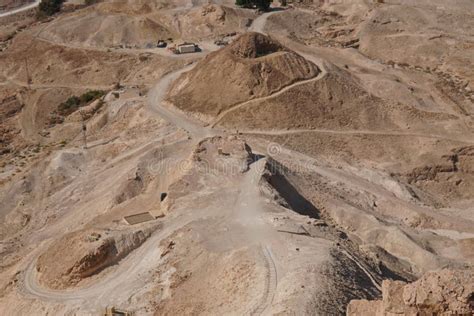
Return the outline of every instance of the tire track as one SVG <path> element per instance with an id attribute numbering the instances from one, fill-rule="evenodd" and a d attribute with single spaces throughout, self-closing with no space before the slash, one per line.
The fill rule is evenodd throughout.
<path id="1" fill-rule="evenodd" d="M 272 306 L 273 300 L 276 290 L 278 282 L 278 278 L 276 266 L 272 255 L 271 251 L 267 245 L 261 245 L 261 252 L 263 256 L 264 260 L 264 264 L 266 271 L 265 285 L 260 304 L 249 314 L 254 315 L 260 315 L 264 313 L 268 308 Z"/>
<path id="2" fill-rule="evenodd" d="M 0 18 L 10 16 L 25 11 L 36 8 L 39 4 L 40 4 L 41 0 L 35 0 L 34 2 L 23 6 L 12 10 L 1 13 L 0 14 Z"/>
<path id="3" fill-rule="evenodd" d="M 297 134 L 304 133 L 319 133 L 323 134 L 346 135 L 365 135 L 384 136 L 407 137 L 424 138 L 442 140 L 450 141 L 455 142 L 460 142 L 470 144 L 474 143 L 469 136 L 465 137 L 461 135 L 457 136 L 456 138 L 433 134 L 414 133 L 399 131 L 393 131 L 389 130 L 385 131 L 367 130 L 340 130 L 318 129 L 295 129 L 273 130 L 257 130 L 239 130 L 239 132 L 244 134 L 265 135 L 270 135 L 276 136 Z"/>
<path id="4" fill-rule="evenodd" d="M 374 286 L 378 290 L 382 293 L 382 289 L 380 284 L 379 283 L 368 269 L 367 269 L 352 255 L 348 252 L 349 251 L 344 250 L 341 252 L 348 258 L 356 264 L 367 276 L 370 280 Z"/>
<path id="5" fill-rule="evenodd" d="M 275 98 L 292 89 L 298 86 L 313 82 L 318 81 L 324 78 L 327 73 L 320 65 L 315 65 L 320 69 L 320 73 L 314 77 L 308 79 L 300 80 L 290 84 L 275 92 L 269 95 L 245 101 L 241 103 L 235 105 L 219 114 L 211 125 L 213 128 L 223 120 L 228 114 L 233 112 L 245 106 L 255 102 L 260 102 L 265 101 L 269 99 Z"/>

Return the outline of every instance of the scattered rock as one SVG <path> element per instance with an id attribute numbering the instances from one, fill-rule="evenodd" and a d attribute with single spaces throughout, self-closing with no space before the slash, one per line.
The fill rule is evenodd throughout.
<path id="1" fill-rule="evenodd" d="M 382 300 L 373 301 L 361 300 L 352 300 L 348 306 L 347 311 L 347 316 L 371 315 L 376 316 L 397 315 L 472 315 L 474 308 L 474 274 L 473 270 L 456 270 L 442 269 L 444 270 L 433 272 L 429 272 L 417 281 L 409 284 L 399 281 L 384 280 L 382 286 Z"/>

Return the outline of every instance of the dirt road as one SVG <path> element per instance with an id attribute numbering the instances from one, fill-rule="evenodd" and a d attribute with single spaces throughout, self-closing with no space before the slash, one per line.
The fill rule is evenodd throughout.
<path id="1" fill-rule="evenodd" d="M 216 132 L 207 127 L 203 126 L 202 123 L 195 120 L 183 113 L 179 112 L 175 109 L 163 105 L 166 94 L 172 82 L 178 78 L 181 74 L 190 70 L 194 67 L 194 63 L 184 68 L 168 74 L 161 79 L 150 91 L 148 95 L 148 107 L 151 111 L 167 121 L 187 131 L 196 138 L 203 138 L 213 136 L 217 133 Z"/>
<path id="2" fill-rule="evenodd" d="M 267 135 L 273 135 L 277 136 L 282 135 L 287 135 L 303 133 L 319 133 L 323 134 L 346 135 L 366 135 L 389 136 L 407 137 L 424 138 L 434 139 L 445 140 L 456 142 L 463 142 L 467 144 L 474 144 L 473 138 L 468 135 L 458 135 L 452 138 L 441 135 L 431 134 L 414 133 L 399 131 L 386 131 L 364 130 L 340 130 L 318 129 L 285 129 L 283 130 L 240 130 L 238 131 L 244 134 Z"/>
<path id="3" fill-rule="evenodd" d="M 33 3 L 26 5 L 16 9 L 11 10 L 6 12 L 0 13 L 0 18 L 5 17 L 19 13 L 25 11 L 32 9 L 36 7 L 40 4 L 41 0 L 35 0 Z"/>
<path id="4" fill-rule="evenodd" d="M 249 32 L 256 32 L 268 35 L 265 31 L 264 31 L 267 20 L 271 15 L 284 11 L 278 8 L 271 8 L 271 11 L 266 13 L 261 14 L 258 18 L 256 18 L 248 29 Z"/>
<path id="5" fill-rule="evenodd" d="M 259 194 L 258 181 L 266 161 L 262 159 L 251 164 L 249 171 L 240 177 L 235 186 L 239 189 L 237 198 L 230 196 L 226 197 L 225 205 L 233 205 L 231 214 L 222 213 L 221 208 L 187 209 L 172 213 L 162 220 L 167 222 L 163 229 L 156 232 L 141 246 L 135 250 L 117 264 L 98 281 L 89 287 L 60 291 L 44 288 L 38 282 L 36 267 L 36 258 L 43 247 L 38 247 L 38 254 L 32 255 L 32 259 L 23 274 L 23 280 L 20 287 L 25 296 L 61 303 L 67 303 L 69 309 L 94 314 L 101 312 L 105 306 L 116 305 L 118 306 L 124 302 L 130 302 L 133 297 L 137 297 L 147 289 L 143 287 L 149 280 L 150 271 L 160 265 L 161 250 L 157 245 L 163 240 L 179 229 L 199 219 L 210 218 L 218 225 L 222 225 L 230 228 L 235 231 L 230 233 L 241 241 L 234 245 L 236 240 L 231 240 L 229 246 L 234 247 L 243 243 L 254 244 L 261 248 L 261 258 L 255 258 L 255 262 L 266 270 L 264 290 L 257 305 L 250 308 L 257 314 L 265 313 L 271 306 L 278 286 L 278 262 L 272 255 L 273 250 L 282 253 L 287 251 L 283 244 L 274 242 L 280 238 L 271 225 L 263 219 L 262 199 Z M 148 97 L 148 109 L 152 112 L 174 125 L 187 131 L 194 140 L 198 141 L 206 137 L 225 134 L 223 131 L 205 126 L 200 122 L 183 113 L 178 110 L 164 104 L 164 100 L 171 83 L 183 73 L 192 69 L 193 65 L 189 65 L 183 69 L 170 73 L 162 78 L 150 91 Z M 267 17 L 278 11 L 274 11 L 263 15 L 256 19 L 252 30 L 263 31 Z M 309 80 L 318 80 L 327 73 L 321 65 L 322 71 L 319 76 Z"/>
<path id="6" fill-rule="evenodd" d="M 143 287 L 145 280 L 151 269 L 159 264 L 159 260 L 161 253 L 161 249 L 155 245 L 178 229 L 184 226 L 197 218 L 197 214 L 202 214 L 198 210 L 194 210 L 195 213 L 182 214 L 178 219 L 176 217 L 168 218 L 166 227 L 153 235 L 140 247 L 119 263 L 114 271 L 107 275 L 100 281 L 89 287 L 70 290 L 58 291 L 45 288 L 38 284 L 38 278 L 36 268 L 36 259 L 30 263 L 24 273 L 24 280 L 21 286 L 22 290 L 26 296 L 39 298 L 42 300 L 57 302 L 66 302 L 85 313 L 98 314 L 108 305 L 125 302 L 131 297 L 138 294 Z M 89 306 L 90 310 L 84 310 L 84 306 Z"/>
<path id="7" fill-rule="evenodd" d="M 254 102 L 259 102 L 267 100 L 273 98 L 277 97 L 295 87 L 323 79 L 327 73 L 323 67 L 320 73 L 316 77 L 309 79 L 305 80 L 301 80 L 287 86 L 267 96 L 253 99 L 235 105 L 219 114 L 214 121 L 211 126 L 214 127 L 221 122 L 223 118 L 234 111 L 239 109 Z"/>
<path id="8" fill-rule="evenodd" d="M 82 312 L 89 312 L 93 314 L 99 312 L 108 305 L 118 304 L 128 300 L 142 290 L 147 274 L 151 269 L 160 264 L 156 260 L 160 257 L 161 249 L 155 246 L 162 240 L 180 228 L 197 219 L 213 215 L 216 210 L 193 210 L 188 212 L 167 216 L 165 228 L 151 236 L 142 246 L 134 251 L 117 265 L 114 271 L 104 276 L 102 280 L 89 287 L 62 291 L 48 289 L 41 286 L 38 282 L 36 267 L 37 254 L 32 256 L 32 260 L 24 271 L 20 287 L 24 295 L 50 301 L 65 303 Z M 264 243 L 267 230 L 262 228 L 260 199 L 257 186 L 258 174 L 265 162 L 261 161 L 253 164 L 239 185 L 239 196 L 234 203 L 236 217 L 228 217 L 229 223 L 223 222 L 231 228 L 236 223 L 253 237 L 253 241 L 261 244 L 264 261 L 260 263 L 267 267 L 268 273 L 266 290 L 262 295 L 261 303 L 255 308 L 260 314 L 270 305 L 276 286 L 276 266 L 271 255 L 270 246 Z M 196 120 L 182 113 L 163 104 L 167 92 L 172 82 L 185 72 L 191 70 L 194 65 L 192 64 L 184 68 L 165 75 L 150 91 L 148 97 L 148 106 L 149 110 L 172 124 L 187 131 L 197 141 L 220 133 L 220 131 L 205 126 Z M 84 311 L 83 306 L 89 306 L 89 310 Z M 257 22 L 263 27 L 265 22 Z M 256 222 L 258 227 L 253 226 Z"/>

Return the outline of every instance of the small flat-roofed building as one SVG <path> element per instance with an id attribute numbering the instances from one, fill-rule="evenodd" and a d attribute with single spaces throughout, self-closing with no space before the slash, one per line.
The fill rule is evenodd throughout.
<path id="1" fill-rule="evenodd" d="M 145 222 L 150 221 L 155 219 L 154 215 L 153 217 L 149 212 L 142 212 L 144 213 L 132 214 L 134 215 L 125 216 L 124 219 L 129 225 L 133 225 Z"/>
<path id="2" fill-rule="evenodd" d="M 180 54 L 187 53 L 193 53 L 197 51 L 197 48 L 195 44 L 189 43 L 185 43 L 187 44 L 182 44 L 177 47 L 178 51 Z"/>

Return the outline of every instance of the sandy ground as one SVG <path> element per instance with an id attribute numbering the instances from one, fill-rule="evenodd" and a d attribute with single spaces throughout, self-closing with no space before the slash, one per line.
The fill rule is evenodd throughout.
<path id="1" fill-rule="evenodd" d="M 16 35 L 0 62 L 8 66 L 2 70 L 2 105 L 7 109 L 0 113 L 4 135 L 18 135 L 3 140 L 22 149 L 15 153 L 17 165 L 5 162 L 1 174 L 0 309 L 7 315 L 38 314 L 97 315 L 110 305 L 144 315 L 193 314 L 220 315 L 265 314 L 344 314 L 350 299 L 380 299 L 382 279 L 413 281 L 427 272 L 441 268 L 472 269 L 474 225 L 472 214 L 472 136 L 469 104 L 459 95 L 448 94 L 435 87 L 434 75 L 401 66 L 392 67 L 353 48 L 341 48 L 342 43 L 305 41 L 279 29 L 278 17 L 287 14 L 323 14 L 329 19 L 346 17 L 355 30 L 370 5 L 361 0 L 354 4 L 329 5 L 270 11 L 255 18 L 248 30 L 271 35 L 322 70 L 315 78 L 299 81 L 265 97 L 243 102 L 215 116 L 210 124 L 166 101 L 170 87 L 195 69 L 197 63 L 219 47 L 210 44 L 209 35 L 232 28 L 236 20 L 218 27 L 195 31 L 207 46 L 200 54 L 174 57 L 165 52 L 141 48 L 109 49 L 85 44 L 89 39 L 71 41 L 50 32 L 42 38 L 40 25 Z M 362 128 L 257 128 L 250 120 L 267 119 L 251 109 L 252 105 L 271 104 L 266 114 L 280 120 L 284 111 L 271 111 L 274 101 L 310 84 L 326 84 L 329 75 L 346 68 L 362 91 L 383 101 L 398 96 L 414 108 L 430 107 L 414 119 L 412 128 L 380 128 L 380 124 L 370 121 Z M 77 95 L 91 89 L 107 89 L 102 107 L 87 120 L 88 147 L 83 148 L 80 115 L 70 115 L 63 123 L 45 129 L 46 115 L 73 93 Z M 28 85 L 17 66 L 20 62 L 9 51 L 20 51 L 30 37 L 56 57 L 64 70 L 56 69 L 53 62 L 46 71 L 44 62 L 29 55 L 33 82 Z M 54 260 L 64 259 L 60 286 L 40 267 L 48 266 L 48 253 Z M 129 226 L 122 220 L 124 216 L 147 211 L 159 217 L 152 222 Z M 193 14 L 204 4 L 184 1 L 165 9 Z M 87 246 L 56 250 L 56 246 L 72 234 Z M 252 113 L 237 130 L 225 124 L 242 113 Z M 94 270 L 93 274 L 67 284 L 72 270 Z M 133 240 L 133 231 L 151 232 L 144 241 Z M 124 8 L 107 2 L 98 6 L 104 11 L 110 5 L 123 15 Z M 227 13 L 245 22 L 251 13 Z M 96 246 L 99 238 L 107 238 L 111 248 Z M 124 15 L 141 15 L 139 4 Z M 408 86 L 414 89 L 414 95 L 403 96 Z M 105 266 L 98 266 L 104 257 L 111 258 Z M 83 17 L 91 16 L 87 10 L 76 13 Z M 53 23 L 74 17 L 75 12 Z M 438 114 L 449 115 L 449 119 L 438 119 Z M 221 12 L 206 7 L 203 12 Z M 420 10 L 428 10 L 420 0 Z"/>

